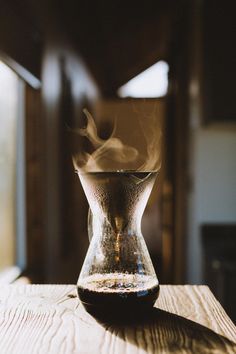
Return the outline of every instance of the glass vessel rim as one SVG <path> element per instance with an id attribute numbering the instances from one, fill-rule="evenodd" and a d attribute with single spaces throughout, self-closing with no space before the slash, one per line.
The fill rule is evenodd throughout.
<path id="1" fill-rule="evenodd" d="M 75 173 L 79 175 L 96 174 L 113 173 L 127 174 L 128 173 L 154 173 L 158 174 L 159 170 L 125 170 L 115 170 L 97 171 L 85 171 L 77 169 L 76 168 Z"/>

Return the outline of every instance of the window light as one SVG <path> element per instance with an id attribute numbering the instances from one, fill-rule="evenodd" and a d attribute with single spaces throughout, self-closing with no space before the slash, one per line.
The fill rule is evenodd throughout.
<path id="1" fill-rule="evenodd" d="M 117 93 L 121 97 L 146 98 L 153 98 L 162 97 L 167 94 L 168 84 L 168 72 L 169 68 L 168 64 L 164 61 L 160 61 L 158 62 L 129 81 L 119 89 Z"/>

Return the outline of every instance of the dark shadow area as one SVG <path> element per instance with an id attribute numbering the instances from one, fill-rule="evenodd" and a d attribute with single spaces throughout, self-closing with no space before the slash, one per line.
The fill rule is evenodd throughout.
<path id="1" fill-rule="evenodd" d="M 201 230 L 203 254 L 203 271 L 204 283 L 208 285 L 213 293 L 219 301 L 234 322 L 236 322 L 236 304 L 235 300 L 236 284 L 236 245 L 235 241 L 236 227 L 235 223 L 230 224 L 222 223 L 207 223 L 201 226 Z"/>
<path id="2" fill-rule="evenodd" d="M 236 351 L 236 343 L 233 342 L 225 337 L 202 325 L 178 315 L 173 314 L 166 311 L 154 308 L 148 312 L 145 317 L 139 318 L 136 316 L 126 318 L 126 313 L 123 313 L 123 320 L 113 321 L 101 318 L 97 321 L 107 330 L 124 340 L 136 346 L 145 350 L 154 351 L 158 349 L 169 352 L 182 351 L 187 350 L 188 352 L 199 353 L 204 353 L 219 352 L 226 353 Z"/>

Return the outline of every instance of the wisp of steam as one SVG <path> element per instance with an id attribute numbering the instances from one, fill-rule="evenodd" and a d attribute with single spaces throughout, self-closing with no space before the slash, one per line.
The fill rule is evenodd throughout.
<path id="1" fill-rule="evenodd" d="M 103 139 L 98 136 L 97 128 L 94 119 L 87 109 L 82 110 L 87 118 L 87 126 L 79 130 L 79 134 L 87 138 L 93 146 L 94 150 L 92 153 L 85 152 L 81 152 L 73 156 L 73 162 L 75 169 L 79 172 L 92 172 L 134 170 L 128 166 L 132 166 L 141 160 L 145 161 L 135 168 L 136 171 L 143 171 L 148 172 L 160 170 L 160 138 L 161 134 L 154 129 L 154 120 L 155 116 L 153 114 L 151 117 L 149 126 L 145 126 L 143 122 L 140 119 L 140 123 L 146 143 L 146 156 L 143 156 L 143 152 L 138 151 L 138 149 L 123 143 L 120 138 L 115 137 L 116 131 L 116 123 L 111 136 L 107 139 Z"/>

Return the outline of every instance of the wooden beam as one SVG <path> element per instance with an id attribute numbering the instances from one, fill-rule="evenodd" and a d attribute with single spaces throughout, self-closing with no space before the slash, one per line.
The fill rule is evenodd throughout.
<path id="1" fill-rule="evenodd" d="M 22 4 L 19 4 L 8 1 L 4 1 L 1 5 L 0 18 L 0 51 L 12 59 L 26 69 L 38 79 L 40 79 L 42 50 L 42 38 L 40 32 L 36 26 L 28 21 L 23 15 L 26 10 L 27 12 L 27 7 Z"/>

